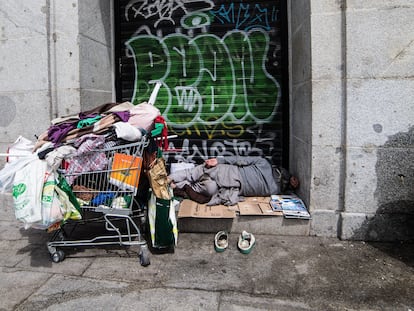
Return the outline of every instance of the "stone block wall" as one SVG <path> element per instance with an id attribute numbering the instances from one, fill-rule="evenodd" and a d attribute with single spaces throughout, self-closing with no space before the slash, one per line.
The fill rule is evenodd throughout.
<path id="1" fill-rule="evenodd" d="M 51 117 L 50 82 L 51 75 L 49 71 L 49 51 L 48 47 L 51 43 L 48 36 L 50 32 L 49 26 L 48 9 L 43 2 L 35 1 L 21 1 L 17 6 L 15 1 L 5 0 L 0 3 L 0 125 L 0 146 L 3 153 L 10 142 L 15 140 L 20 134 L 30 139 L 35 139 L 34 135 L 44 131 Z M 5 161 L 2 156 L 0 161 Z"/>
<path id="2" fill-rule="evenodd" d="M 310 113 L 312 122 L 309 158 L 311 163 L 310 175 L 305 177 L 309 182 L 302 191 L 309 192 L 309 205 L 313 215 L 311 234 L 326 236 L 337 236 L 344 239 L 383 240 L 408 239 L 413 237 L 414 212 L 413 125 L 414 116 L 413 93 L 414 23 L 413 16 L 414 4 L 410 1 L 341 1 L 313 0 L 310 7 L 311 29 L 311 93 L 299 106 L 292 100 L 292 113 L 304 109 L 308 115 L 309 108 L 303 106 L 306 99 L 312 108 Z M 296 162 L 304 164 L 303 155 L 296 155 L 293 147 L 291 156 L 293 168 Z M 302 53 L 292 39 L 292 53 Z M 302 126 L 293 114 L 292 128 Z M 292 98 L 299 96 L 292 87 Z M 303 52 L 303 57 L 307 58 L 307 52 Z M 305 125 L 303 132 L 310 128 Z"/>
<path id="3" fill-rule="evenodd" d="M 342 223 L 341 238 L 348 239 L 381 240 L 405 239 L 414 237 L 414 170 L 414 51 L 414 2 L 406 0 L 384 1 L 370 0 L 368 1 L 347 1 L 346 25 L 347 35 L 347 97 L 346 114 L 347 118 L 346 141 L 347 146 L 345 192 L 345 208 L 341 215 Z"/>
<path id="4" fill-rule="evenodd" d="M 20 135 L 33 140 L 50 126 L 50 120 L 58 116 L 73 114 L 113 100 L 112 29 L 111 2 L 95 0 L 69 1 L 48 0 L 44 1 L 19 1 L 5 0 L 0 3 L 0 125 L 0 149 L 3 154 L 9 145 Z M 4 165 L 4 157 L 0 157 L 0 165 Z"/>
<path id="5" fill-rule="evenodd" d="M 115 96 L 113 90 L 114 79 L 113 54 L 112 44 L 113 38 L 113 18 L 112 1 L 83 0 L 79 2 L 79 23 L 80 67 L 80 93 L 82 110 L 87 110 L 95 107 L 98 105 L 113 101 Z"/>

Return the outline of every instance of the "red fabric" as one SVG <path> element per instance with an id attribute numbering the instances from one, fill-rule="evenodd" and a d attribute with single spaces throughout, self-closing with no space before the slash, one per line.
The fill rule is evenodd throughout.
<path id="1" fill-rule="evenodd" d="M 164 150 L 168 150 L 168 131 L 166 122 L 164 118 L 160 115 L 161 116 L 157 116 L 154 120 L 154 123 L 160 123 L 164 125 L 163 129 L 161 133 L 161 136 L 159 140 L 156 140 L 158 147 L 163 149 Z"/>

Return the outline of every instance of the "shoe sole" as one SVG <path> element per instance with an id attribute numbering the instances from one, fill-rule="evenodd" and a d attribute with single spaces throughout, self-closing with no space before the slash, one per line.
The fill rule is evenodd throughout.
<path id="1" fill-rule="evenodd" d="M 220 231 L 216 234 L 214 242 L 215 251 L 218 252 L 224 252 L 225 250 L 228 246 L 228 233 L 224 231 Z M 218 240 L 221 235 L 225 235 L 226 237 L 226 245 L 222 247 L 220 246 L 218 246 Z"/>
<path id="2" fill-rule="evenodd" d="M 225 251 L 227 249 L 225 248 L 219 248 L 215 247 L 215 251 L 220 253 Z"/>
<path id="3" fill-rule="evenodd" d="M 239 251 L 243 254 L 249 254 L 253 248 L 255 244 L 255 242 L 249 246 L 250 247 L 245 249 L 238 247 Z"/>

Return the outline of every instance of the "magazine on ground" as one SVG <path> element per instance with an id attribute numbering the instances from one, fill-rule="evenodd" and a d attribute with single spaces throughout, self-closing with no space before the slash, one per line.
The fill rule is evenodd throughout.
<path id="1" fill-rule="evenodd" d="M 285 218 L 307 219 L 311 219 L 311 216 L 306 207 L 303 201 L 297 196 L 293 194 L 288 195 L 272 195 L 270 201 L 271 208 L 275 211 L 282 211 Z"/>

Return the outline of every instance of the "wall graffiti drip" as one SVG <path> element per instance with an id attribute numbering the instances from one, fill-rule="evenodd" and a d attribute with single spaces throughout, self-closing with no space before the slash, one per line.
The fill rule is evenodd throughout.
<path id="1" fill-rule="evenodd" d="M 119 56 L 122 69 L 118 77 L 118 98 L 137 104 L 147 101 L 156 82 L 162 83 L 156 104 L 169 125 L 169 132 L 178 135 L 178 139 L 170 141 L 170 147 L 176 151 L 165 155 L 173 161 L 195 162 L 210 157 L 222 155 L 264 155 L 277 164 L 282 163 L 284 125 L 287 121 L 282 99 L 283 67 L 281 43 L 282 26 L 280 20 L 281 4 L 277 1 L 190 1 L 125 1 L 119 0 Z"/>

